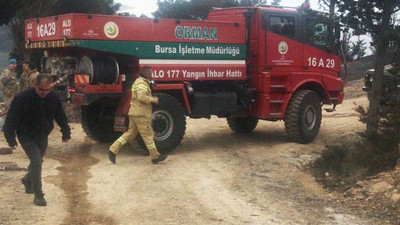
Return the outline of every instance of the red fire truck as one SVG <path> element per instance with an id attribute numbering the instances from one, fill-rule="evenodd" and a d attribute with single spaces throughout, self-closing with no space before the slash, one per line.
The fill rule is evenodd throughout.
<path id="1" fill-rule="evenodd" d="M 103 15 L 71 14 L 27 20 L 25 26 L 26 48 L 30 51 L 45 51 L 42 68 L 56 77 L 68 77 L 67 81 L 57 88 L 73 90 L 71 99 L 74 104 L 81 106 L 81 119 L 83 128 L 89 137 L 100 142 L 114 141 L 127 127 L 126 115 L 130 106 L 131 86 L 142 66 L 151 66 L 153 70 L 153 79 L 158 83 L 151 88 L 159 96 L 160 104 L 154 107 L 152 121 L 156 144 L 161 152 L 169 152 L 178 146 L 184 137 L 186 126 L 186 118 L 209 118 L 213 115 L 226 118 L 230 128 L 236 132 L 250 132 L 254 130 L 259 120 L 272 121 L 284 120 L 287 133 L 291 140 L 301 143 L 309 143 L 316 137 L 321 125 L 321 108 L 323 104 L 337 106 L 344 98 L 342 81 L 339 76 L 341 65 L 337 52 L 339 48 L 339 26 L 324 15 L 308 9 L 267 6 L 214 9 L 210 12 L 206 21 L 130 17 Z"/>

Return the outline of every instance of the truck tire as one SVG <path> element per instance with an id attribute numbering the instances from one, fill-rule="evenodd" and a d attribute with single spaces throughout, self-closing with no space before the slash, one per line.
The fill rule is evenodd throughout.
<path id="1" fill-rule="evenodd" d="M 186 119 L 185 112 L 181 104 L 173 97 L 169 95 L 165 94 L 159 94 L 159 93 L 155 95 L 159 98 L 159 104 L 153 107 L 152 124 L 154 132 L 155 138 L 155 143 L 159 152 L 166 154 L 171 152 L 180 144 L 183 139 L 185 133 L 186 127 Z M 137 139 L 139 144 L 143 149 L 147 150 L 147 149 L 140 135 L 138 135 Z"/>
<path id="2" fill-rule="evenodd" d="M 285 120 L 285 129 L 290 139 L 298 143 L 306 144 L 312 142 L 318 133 L 320 128 L 322 115 L 321 105 L 321 101 L 317 93 L 313 91 L 309 90 L 300 90 L 295 92 L 290 101 L 287 107 L 284 122 Z"/>
<path id="3" fill-rule="evenodd" d="M 241 133 L 251 133 L 256 127 L 258 123 L 258 118 L 250 116 L 246 116 L 248 117 L 244 117 L 236 118 L 228 117 L 227 120 L 229 126 L 234 132 Z"/>
<path id="4" fill-rule="evenodd" d="M 87 136 L 94 140 L 98 142 L 105 143 L 110 143 L 116 140 L 122 133 L 113 131 L 115 112 L 119 101 L 115 99 L 108 98 L 104 98 L 96 101 L 87 106 L 81 106 L 81 121 L 82 127 Z"/>

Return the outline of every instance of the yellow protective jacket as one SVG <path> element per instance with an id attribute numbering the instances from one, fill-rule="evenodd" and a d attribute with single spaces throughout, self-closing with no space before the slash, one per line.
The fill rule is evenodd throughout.
<path id="1" fill-rule="evenodd" d="M 132 99 L 130 105 L 130 109 L 127 115 L 138 116 L 150 119 L 152 115 L 152 104 L 150 101 L 152 97 L 149 80 L 146 79 L 142 77 L 138 77 L 135 81 L 132 86 Z"/>

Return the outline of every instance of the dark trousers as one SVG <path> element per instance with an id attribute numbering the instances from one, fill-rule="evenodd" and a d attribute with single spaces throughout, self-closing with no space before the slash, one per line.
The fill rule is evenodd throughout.
<path id="1" fill-rule="evenodd" d="M 30 162 L 28 169 L 28 173 L 22 178 L 32 184 L 33 190 L 35 195 L 39 195 L 43 194 L 42 189 L 41 172 L 42 168 L 43 157 L 46 151 L 48 143 L 48 138 L 46 137 L 39 141 L 33 139 L 33 138 L 26 136 L 18 136 L 19 141 L 22 147 L 29 158 Z"/>

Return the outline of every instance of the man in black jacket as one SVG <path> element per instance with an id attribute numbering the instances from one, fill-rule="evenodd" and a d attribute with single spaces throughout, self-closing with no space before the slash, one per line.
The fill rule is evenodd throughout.
<path id="1" fill-rule="evenodd" d="M 50 90 L 51 80 L 50 76 L 46 74 L 39 74 L 35 81 L 34 87 L 27 90 L 17 95 L 12 102 L 3 128 L 6 140 L 11 148 L 15 149 L 17 145 L 16 134 L 21 145 L 30 160 L 30 164 L 28 168 L 28 172 L 22 179 L 22 183 L 24 184 L 26 193 L 35 193 L 34 204 L 40 206 L 46 206 L 47 204 L 43 196 L 41 177 L 41 172 L 43 157 L 47 148 L 48 140 L 48 136 L 54 127 L 53 122 L 54 118 L 61 129 L 63 142 L 68 142 L 70 138 L 70 130 L 66 116 L 62 108 L 61 103 L 57 96 Z"/>

